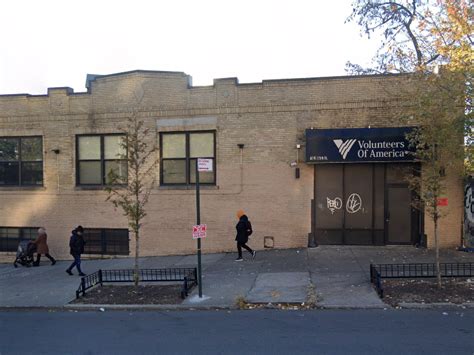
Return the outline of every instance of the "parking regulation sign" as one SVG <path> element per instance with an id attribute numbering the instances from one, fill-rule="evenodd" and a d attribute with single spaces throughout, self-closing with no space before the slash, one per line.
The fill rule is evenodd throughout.
<path id="1" fill-rule="evenodd" d="M 212 172 L 213 170 L 213 159 L 205 159 L 199 158 L 198 161 L 198 171 L 201 172 Z"/>
<path id="2" fill-rule="evenodd" d="M 192 233 L 193 239 L 197 239 L 206 238 L 207 234 L 207 226 L 206 224 L 203 224 L 199 225 L 194 225 L 193 228 L 193 235 Z"/>

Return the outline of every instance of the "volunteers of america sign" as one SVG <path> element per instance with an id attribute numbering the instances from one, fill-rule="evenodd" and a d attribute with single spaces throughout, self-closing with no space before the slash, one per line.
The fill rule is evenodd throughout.
<path id="1" fill-rule="evenodd" d="M 332 163 L 355 162 L 382 162 L 413 161 L 413 152 L 405 136 L 413 129 L 405 126 L 398 128 L 372 128 L 350 129 L 306 129 L 306 163 Z"/>

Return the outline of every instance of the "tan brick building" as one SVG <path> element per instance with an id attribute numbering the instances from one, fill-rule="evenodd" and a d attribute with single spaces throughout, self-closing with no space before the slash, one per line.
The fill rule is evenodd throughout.
<path id="1" fill-rule="evenodd" d="M 408 190 L 400 176 L 400 168 L 410 163 L 388 162 L 402 143 L 375 144 L 375 138 L 359 136 L 376 128 L 399 127 L 392 113 L 396 101 L 386 92 L 400 80 L 395 76 L 367 76 L 273 80 L 250 84 L 239 84 L 236 78 L 216 79 L 213 86 L 200 87 L 192 86 L 190 76 L 177 72 L 134 71 L 102 76 L 88 76 L 86 93 L 74 93 L 70 88 L 50 88 L 47 95 L 0 95 L 0 199 L 0 258 L 10 259 L 20 237 L 27 238 L 34 234 L 33 228 L 44 226 L 48 231 L 51 253 L 61 258 L 68 257 L 68 241 L 71 229 L 81 223 L 89 232 L 89 253 L 124 254 L 133 249 L 133 239 L 128 243 L 126 219 L 106 199 L 103 187 L 107 168 L 126 169 L 115 158 L 118 129 L 140 97 L 139 114 L 156 133 L 156 139 L 160 141 L 160 166 L 155 173 L 159 182 L 150 199 L 141 245 L 141 255 L 189 254 L 195 252 L 196 246 L 191 237 L 191 229 L 195 221 L 194 161 L 195 156 L 215 158 L 215 174 L 205 172 L 201 196 L 202 222 L 208 225 L 208 237 L 203 243 L 204 252 L 234 251 L 236 211 L 243 207 L 255 227 L 250 246 L 262 249 L 265 241 L 277 248 L 306 247 L 311 233 L 318 243 L 343 244 L 416 244 L 424 232 L 428 237 L 428 247 L 433 245 L 432 225 L 410 207 Z M 450 176 L 447 195 L 449 212 L 440 225 L 442 247 L 454 247 L 460 244 L 462 217 L 462 185 L 459 179 Z M 311 128 L 331 142 L 341 164 L 332 164 L 323 157 L 306 155 Z M 349 154 L 379 148 L 393 151 L 370 161 L 351 163 Z M 363 140 L 351 138 L 349 128 L 366 129 L 353 131 Z M 340 128 L 346 131 L 325 131 Z"/>

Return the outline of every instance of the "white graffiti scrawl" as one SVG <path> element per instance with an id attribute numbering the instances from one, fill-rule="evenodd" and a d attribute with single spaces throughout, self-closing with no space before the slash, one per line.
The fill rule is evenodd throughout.
<path id="1" fill-rule="evenodd" d="M 327 198 L 327 207 L 331 212 L 333 215 L 335 211 L 341 209 L 342 207 L 342 202 L 341 198 L 337 197 L 333 199 Z"/>
<path id="2" fill-rule="evenodd" d="M 352 214 L 358 212 L 362 207 L 362 199 L 360 195 L 356 193 L 352 193 L 348 198 L 346 204 L 346 208 L 347 212 Z"/>

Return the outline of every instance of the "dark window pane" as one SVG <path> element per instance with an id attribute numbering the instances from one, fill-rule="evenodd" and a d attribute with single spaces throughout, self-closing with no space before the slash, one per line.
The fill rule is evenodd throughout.
<path id="1" fill-rule="evenodd" d="M 10 162 L 8 163 L 0 163 L 0 186 L 3 185 L 19 185 L 19 163 L 15 162 Z"/>
<path id="2" fill-rule="evenodd" d="M 43 162 L 29 162 L 21 164 L 22 168 L 22 185 L 42 185 L 43 181 Z"/>
<path id="3" fill-rule="evenodd" d="M 39 137 L 30 137 L 26 138 L 21 138 L 21 161 L 43 161 L 42 146 L 42 139 Z"/>
<path id="4" fill-rule="evenodd" d="M 32 240 L 36 239 L 38 231 L 38 228 L 21 228 L 21 239 Z"/>
<path id="5" fill-rule="evenodd" d="M 127 168 L 127 161 L 105 161 L 105 171 L 107 184 L 113 183 L 118 184 L 126 184 L 127 180 L 128 173 Z"/>
<path id="6" fill-rule="evenodd" d="M 101 165 L 100 161 L 81 161 L 79 164 L 79 178 L 80 184 L 98 184 L 98 185 L 102 184 L 101 169 Z"/>
<path id="7" fill-rule="evenodd" d="M 0 227 L 0 251 L 5 251 L 14 252 L 17 250 L 19 242 L 24 239 L 27 240 L 31 240 L 35 239 L 36 235 L 37 228 L 22 228 L 4 227 Z"/>
<path id="8" fill-rule="evenodd" d="M 200 172 L 199 175 L 199 182 L 202 183 L 214 183 L 214 172 Z M 197 159 L 192 159 L 190 162 L 190 183 L 194 184 L 196 181 L 195 182 L 196 164 Z"/>
<path id="9" fill-rule="evenodd" d="M 17 250 L 18 249 L 19 239 L 15 238 L 4 238 L 6 239 L 1 239 L 0 244 L 0 251 L 6 251 L 13 252 Z"/>
<path id="10" fill-rule="evenodd" d="M 18 239 L 20 235 L 20 229 L 18 228 L 0 228 L 0 238 L 14 238 Z"/>
<path id="11" fill-rule="evenodd" d="M 0 138 L 0 161 L 15 161 L 19 159 L 19 140 L 16 138 Z"/>
<path id="12" fill-rule="evenodd" d="M 84 232 L 84 239 L 86 243 L 84 249 L 84 253 L 87 254 L 103 254 L 102 237 L 102 231 L 98 229 L 86 229 Z"/>
<path id="13" fill-rule="evenodd" d="M 162 160 L 163 178 L 163 183 L 166 184 L 186 183 L 186 160 Z"/>
<path id="14" fill-rule="evenodd" d="M 129 255 L 129 239 L 128 230 L 124 229 L 119 230 L 105 230 L 106 250 L 105 254 L 114 255 Z"/>
<path id="15" fill-rule="evenodd" d="M 85 254 L 114 255 L 129 255 L 129 244 L 128 229 L 115 229 L 111 230 L 107 229 L 86 229 L 84 232 L 84 238 L 86 242 L 85 249 Z"/>

